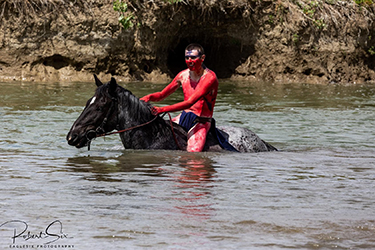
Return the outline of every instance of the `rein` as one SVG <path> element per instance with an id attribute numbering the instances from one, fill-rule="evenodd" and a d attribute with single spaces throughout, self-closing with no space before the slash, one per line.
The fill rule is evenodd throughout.
<path id="1" fill-rule="evenodd" d="M 137 128 L 142 127 L 151 123 L 156 120 L 156 118 L 159 116 L 155 116 L 153 119 L 145 123 L 138 125 L 136 125 L 136 126 L 121 130 L 118 131 L 105 133 L 96 135 L 96 137 L 101 137 L 110 135 L 115 134 L 121 133 L 132 130 Z"/>
<path id="2" fill-rule="evenodd" d="M 183 149 L 178 142 L 177 139 L 176 135 L 174 131 L 173 124 L 170 113 L 168 113 L 170 124 L 174 140 L 175 140 L 175 142 L 179 149 L 183 151 Z M 166 113 L 163 114 L 163 115 L 164 116 Z"/>

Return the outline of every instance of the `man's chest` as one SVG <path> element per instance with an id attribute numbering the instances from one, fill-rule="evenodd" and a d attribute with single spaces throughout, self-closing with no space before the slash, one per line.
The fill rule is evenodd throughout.
<path id="1" fill-rule="evenodd" d="M 191 80 L 187 80 L 189 81 L 184 82 L 182 85 L 183 92 L 185 97 L 189 97 L 195 93 L 198 89 L 199 82 L 195 82 Z"/>

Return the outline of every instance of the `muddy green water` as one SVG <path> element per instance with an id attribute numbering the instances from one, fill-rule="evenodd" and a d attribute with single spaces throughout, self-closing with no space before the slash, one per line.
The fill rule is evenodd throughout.
<path id="1" fill-rule="evenodd" d="M 0 249 L 16 248 L 99 249 L 375 249 L 375 86 L 367 85 L 341 86 L 321 86 L 301 84 L 255 84 L 222 81 L 214 115 L 219 125 L 243 126 L 251 129 L 263 139 L 278 147 L 280 152 L 249 154 L 217 153 L 193 153 L 165 151 L 137 151 L 124 149 L 117 135 L 95 140 L 90 150 L 71 147 L 66 143 L 65 136 L 95 89 L 93 83 L 43 84 L 0 83 Z M 148 83 L 122 84 L 138 96 L 162 89 L 162 85 Z M 180 92 L 162 103 L 163 105 L 181 100 Z"/>

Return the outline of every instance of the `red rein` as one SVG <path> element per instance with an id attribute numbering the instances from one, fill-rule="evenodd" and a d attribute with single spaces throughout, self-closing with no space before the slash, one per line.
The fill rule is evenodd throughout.
<path id="1" fill-rule="evenodd" d="M 153 119 L 147 122 L 136 126 L 121 130 L 113 132 L 106 133 L 97 135 L 96 137 L 101 137 L 110 135 L 115 134 L 121 133 L 132 130 L 137 128 L 142 127 L 151 123 L 156 120 L 158 116 L 155 116 Z M 176 144 L 180 150 L 184 150 L 183 149 L 179 144 L 177 140 L 177 139 L 176 135 L 174 131 L 173 124 L 171 117 L 172 116 L 168 113 L 167 113 L 169 117 L 170 121 L 170 124 L 173 136 L 174 139 Z M 165 113 L 161 116 L 163 117 L 166 113 Z"/>

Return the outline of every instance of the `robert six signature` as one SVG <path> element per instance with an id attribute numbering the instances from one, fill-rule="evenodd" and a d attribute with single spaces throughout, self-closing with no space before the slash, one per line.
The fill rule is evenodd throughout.
<path id="1" fill-rule="evenodd" d="M 0 225 L 0 229 L 9 228 L 11 231 L 11 236 L 12 244 L 16 244 L 18 240 L 23 240 L 27 242 L 34 240 L 42 240 L 44 244 L 48 244 L 55 243 L 60 240 L 68 238 L 68 234 L 63 232 L 63 225 L 60 220 L 56 220 L 50 223 L 44 230 L 35 232 L 28 231 L 29 226 L 26 222 L 19 220 L 12 220 L 4 223 Z"/>

